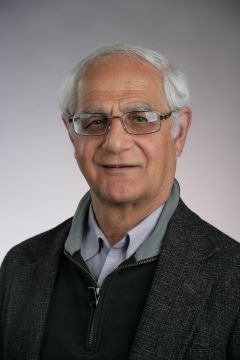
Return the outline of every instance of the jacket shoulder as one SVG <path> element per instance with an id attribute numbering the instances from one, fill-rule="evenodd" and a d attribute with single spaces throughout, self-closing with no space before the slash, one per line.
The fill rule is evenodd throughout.
<path id="1" fill-rule="evenodd" d="M 71 226 L 72 218 L 70 218 L 53 228 L 41 233 L 21 242 L 10 249 L 6 255 L 3 261 L 1 268 L 5 268 L 10 262 L 12 268 L 16 262 L 19 265 L 23 264 L 29 261 L 34 261 L 39 258 L 48 254 L 54 249 L 56 250 L 62 248 L 63 246 Z"/>
<path id="2" fill-rule="evenodd" d="M 205 245 L 208 244 L 214 248 L 219 250 L 223 257 L 231 259 L 233 262 L 234 258 L 239 262 L 238 268 L 240 265 L 240 243 L 223 232 L 203 219 L 198 215 L 187 207 L 184 202 L 180 198 L 179 204 L 176 210 L 177 214 L 176 213 L 176 217 L 179 221 L 181 217 L 180 225 L 180 229 L 182 225 L 184 228 L 191 237 L 192 241 L 196 241 Z"/>

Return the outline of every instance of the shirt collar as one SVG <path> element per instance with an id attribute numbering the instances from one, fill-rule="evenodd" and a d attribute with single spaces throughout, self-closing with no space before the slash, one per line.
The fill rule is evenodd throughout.
<path id="1" fill-rule="evenodd" d="M 83 258 L 85 261 L 96 255 L 99 252 L 102 245 L 100 241 L 101 238 L 104 241 L 106 241 L 103 233 L 96 222 L 94 214 L 92 208 L 91 204 L 89 207 L 88 218 L 88 230 L 85 237 L 82 239 L 81 250 L 81 254 Z"/>
<path id="2" fill-rule="evenodd" d="M 143 220 L 128 232 L 129 238 L 130 239 L 126 257 L 129 258 L 136 252 L 139 247 L 150 235 L 153 231 L 157 223 L 163 208 L 164 204 L 163 204 L 149 215 Z"/>
<path id="3" fill-rule="evenodd" d="M 107 239 L 99 227 L 96 221 L 94 213 L 91 205 L 90 204 L 88 215 L 88 230 L 85 237 L 82 239 L 81 250 L 81 254 L 84 260 L 86 261 L 95 256 L 100 250 L 102 246 L 107 253 L 110 249 L 110 245 Z M 128 247 L 129 241 L 129 240 L 128 236 L 126 236 L 118 242 L 112 247 L 117 248 L 119 248 Z"/>
<path id="4" fill-rule="evenodd" d="M 142 221 L 129 231 L 124 238 L 117 242 L 112 248 L 126 248 L 126 259 L 130 258 L 136 251 L 143 242 L 149 237 L 153 230 L 157 222 L 162 210 L 163 206 L 162 205 L 154 211 Z M 110 249 L 110 246 L 105 236 L 99 227 L 96 221 L 93 211 L 92 206 L 90 206 L 88 216 L 88 231 L 86 235 L 82 240 L 81 250 L 81 254 L 85 262 L 100 252 L 101 247 L 101 243 L 98 239 L 102 239 L 104 248 L 107 253 Z"/>

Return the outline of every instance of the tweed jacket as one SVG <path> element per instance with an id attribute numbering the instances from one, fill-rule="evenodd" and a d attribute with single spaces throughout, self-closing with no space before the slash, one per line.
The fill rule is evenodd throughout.
<path id="1" fill-rule="evenodd" d="M 233 240 L 202 220 L 187 208 L 181 199 L 169 223 L 162 245 L 154 277 L 129 355 L 129 360 L 207 360 L 240 359 L 240 321 L 239 317 L 240 299 L 240 244 Z M 0 356 L 1 360 L 38 360 L 50 301 L 65 241 L 69 232 L 72 218 L 57 227 L 24 242 L 11 249 L 2 265 L 0 275 Z"/>

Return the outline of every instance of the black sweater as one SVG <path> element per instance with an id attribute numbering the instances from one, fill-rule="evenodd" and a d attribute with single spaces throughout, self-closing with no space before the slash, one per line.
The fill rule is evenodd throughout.
<path id="1" fill-rule="evenodd" d="M 123 264 L 106 278 L 100 291 L 96 291 L 97 284 L 90 274 L 83 261 L 79 256 L 79 259 L 63 256 L 56 282 L 47 319 L 42 345 L 41 360 L 95 360 L 127 360 L 136 330 L 152 280 L 157 258 L 155 257 L 144 261 L 136 262 L 132 259 Z"/>

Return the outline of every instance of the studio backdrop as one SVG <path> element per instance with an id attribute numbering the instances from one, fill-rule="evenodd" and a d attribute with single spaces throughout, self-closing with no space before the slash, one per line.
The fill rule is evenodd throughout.
<path id="1" fill-rule="evenodd" d="M 0 124 L 1 168 L 0 235 L 1 239 L 0 262 L 10 248 L 21 241 L 56 225 L 74 214 L 77 204 L 88 188 L 75 163 L 72 147 L 62 122 L 57 102 L 57 93 L 61 79 L 80 59 L 99 46 L 124 43 L 146 47 L 161 52 L 180 67 L 187 77 L 191 93 L 191 105 L 193 113 L 193 122 L 184 152 L 178 162 L 177 177 L 181 187 L 181 195 L 186 204 L 203 218 L 234 238 L 240 241 L 239 210 L 240 197 L 239 193 L 240 173 L 239 159 L 240 147 L 239 142 L 240 130 L 239 113 L 240 73 L 239 69 L 240 55 L 240 43 L 239 0 L 184 0 L 180 1 L 168 0 L 53 0 L 49 1 L 21 0 L 0 0 L 0 62 L 1 80 L 0 84 L 1 120 Z"/>

